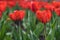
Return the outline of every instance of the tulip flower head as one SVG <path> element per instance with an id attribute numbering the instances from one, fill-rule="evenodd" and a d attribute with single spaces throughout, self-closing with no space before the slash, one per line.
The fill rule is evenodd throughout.
<path id="1" fill-rule="evenodd" d="M 49 10 L 52 11 L 54 10 L 54 6 L 52 4 L 46 3 L 48 4 L 44 5 L 44 8 Z"/>
<path id="2" fill-rule="evenodd" d="M 32 11 L 35 12 L 40 9 L 40 7 L 39 2 L 32 2 L 32 6 L 30 7 L 32 7 Z"/>
<path id="3" fill-rule="evenodd" d="M 16 2 L 14 1 L 8 1 L 7 3 L 9 8 L 11 8 L 15 6 L 16 4 Z"/>
<path id="4" fill-rule="evenodd" d="M 60 8 L 56 8 L 55 11 L 57 16 L 60 16 Z"/>
<path id="5" fill-rule="evenodd" d="M 7 6 L 7 2 L 5 1 L 0 1 L 0 11 L 3 12 L 5 11 Z"/>
<path id="6" fill-rule="evenodd" d="M 55 8 L 59 8 L 60 6 L 60 2 L 53 1 L 52 4 Z"/>
<path id="7" fill-rule="evenodd" d="M 20 21 L 24 18 L 25 14 L 25 11 L 21 10 L 15 10 L 13 13 L 9 14 L 9 17 L 14 21 Z"/>
<path id="8" fill-rule="evenodd" d="M 36 16 L 38 20 L 45 24 L 51 20 L 52 15 L 50 11 L 49 10 L 45 10 L 41 11 L 39 9 L 36 13 Z"/>

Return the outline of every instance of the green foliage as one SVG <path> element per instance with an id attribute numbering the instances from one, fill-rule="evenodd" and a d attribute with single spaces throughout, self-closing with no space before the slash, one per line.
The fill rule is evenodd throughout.
<path id="1" fill-rule="evenodd" d="M 21 25 L 17 26 L 14 22 L 15 21 L 9 20 L 6 19 L 10 17 L 8 17 L 9 12 L 14 12 L 12 11 L 16 9 L 14 8 L 19 9 L 17 7 L 19 6 L 15 7 L 12 9 L 10 9 L 6 8 L 8 9 L 4 12 L 3 13 L 2 19 L 0 21 L 0 40 L 40 40 L 40 37 L 38 36 L 42 36 L 40 35 L 44 36 L 43 31 L 44 33 L 43 29 L 44 31 L 44 24 L 38 21 L 35 15 L 36 14 L 31 11 L 32 10 L 26 9 L 26 15 L 24 19 L 23 18 L 23 23 L 22 24 L 24 28 L 23 30 L 21 27 Z M 53 12 L 52 20 L 48 23 L 47 22 L 46 27 L 47 35 L 46 40 L 60 40 L 60 34 L 59 36 L 60 32 L 60 18 L 56 16 L 57 15 Z M 58 20 L 58 21 L 57 22 L 57 20 Z M 36 24 L 36 22 L 37 22 L 37 23 Z"/>

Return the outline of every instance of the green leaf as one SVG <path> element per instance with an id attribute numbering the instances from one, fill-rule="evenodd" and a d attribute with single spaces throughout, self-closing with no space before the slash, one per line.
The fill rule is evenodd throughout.
<path id="1" fill-rule="evenodd" d="M 43 24 L 42 23 L 39 23 L 36 25 L 36 29 L 34 31 L 35 34 L 39 37 L 39 36 L 43 30 L 44 28 Z"/>

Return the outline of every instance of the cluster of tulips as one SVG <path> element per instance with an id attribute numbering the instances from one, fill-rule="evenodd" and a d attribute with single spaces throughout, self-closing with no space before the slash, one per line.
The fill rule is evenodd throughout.
<path id="1" fill-rule="evenodd" d="M 60 3 L 58 2 L 53 1 L 52 3 L 44 2 L 38 2 L 34 1 L 28 2 L 23 1 L 21 2 L 9 1 L 10 2 L 4 1 L 0 1 L 0 19 L 2 15 L 2 11 L 3 13 L 6 9 L 6 7 L 12 8 L 13 7 L 17 4 L 18 4 L 20 8 L 21 6 L 24 10 L 16 10 L 11 14 L 9 14 L 9 17 L 13 20 L 22 20 L 23 19 L 25 15 L 25 10 L 24 12 L 25 9 L 29 9 L 36 14 L 37 19 L 45 24 L 45 23 L 49 22 L 52 16 L 52 11 L 55 11 L 58 17 L 59 15 L 60 17 L 60 11 L 59 13 L 60 9 Z"/>
<path id="2" fill-rule="evenodd" d="M 54 25 L 55 21 L 57 21 L 58 17 L 60 16 L 60 2 L 56 2 L 56 1 L 50 2 L 48 3 L 48 2 L 38 2 L 38 1 L 0 1 L 0 20 L 5 19 L 3 17 L 4 12 L 9 11 L 9 12 L 7 12 L 6 16 L 5 17 L 8 16 L 6 20 L 12 20 L 14 23 L 17 23 L 14 25 L 21 26 L 21 22 L 23 22 L 23 20 L 28 18 L 28 20 L 32 20 L 32 19 L 30 19 L 28 17 L 30 13 L 29 12 L 28 10 L 30 10 L 32 14 L 33 13 L 34 15 L 33 16 L 35 16 L 36 19 L 36 24 L 37 22 L 41 22 L 42 24 L 44 24 L 44 38 L 45 38 L 45 40 L 47 40 L 46 36 L 47 37 L 47 34 L 46 34 L 46 25 L 47 23 L 50 23 L 53 17 L 54 17 L 54 14 L 56 14 L 55 16 L 56 16 L 54 20 L 56 20 L 52 23 Z M 23 26 L 21 28 L 24 29 L 24 31 L 26 31 L 26 29 Z M 28 11 L 26 12 L 26 10 Z M 52 40 L 54 40 L 54 38 Z M 19 39 L 16 39 L 19 40 Z M 15 9 L 13 10 L 13 9 Z M 55 13 L 53 14 L 53 13 Z M 41 40 L 43 39 L 43 38 Z M 34 19 L 34 18 L 33 18 Z M 5 21 L 5 20 L 4 20 Z M 28 22 L 28 21 L 27 21 Z M 31 26 L 31 25 L 30 25 Z M 2 39 L 1 39 L 2 40 Z M 26 40 L 27 40 L 27 39 Z M 31 40 L 32 40 L 32 39 Z"/>

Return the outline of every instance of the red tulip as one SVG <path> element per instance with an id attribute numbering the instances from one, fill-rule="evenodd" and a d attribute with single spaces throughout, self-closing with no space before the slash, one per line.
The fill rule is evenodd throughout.
<path id="1" fill-rule="evenodd" d="M 5 1 L 0 1 L 0 10 L 1 12 L 5 11 L 7 6 L 7 2 Z"/>
<path id="2" fill-rule="evenodd" d="M 24 2 L 20 2 L 18 3 L 20 7 L 24 8 L 25 10 L 27 8 L 26 3 L 27 2 L 22 1 Z"/>
<path id="3" fill-rule="evenodd" d="M 22 20 L 23 19 L 25 15 L 25 11 L 21 10 L 15 10 L 13 13 L 9 14 L 9 16 L 12 20 L 16 21 L 17 20 Z"/>
<path id="4" fill-rule="evenodd" d="M 36 16 L 38 20 L 45 24 L 51 20 L 51 16 L 52 16 L 51 12 L 49 10 L 45 10 L 41 11 L 39 9 L 36 13 Z"/>
<path id="5" fill-rule="evenodd" d="M 7 1 L 8 7 L 11 8 L 15 6 L 16 5 L 16 1 Z"/>
<path id="6" fill-rule="evenodd" d="M 29 9 L 33 8 L 31 6 L 32 3 L 31 2 L 27 2 L 26 4 L 28 9 Z"/>
<path id="7" fill-rule="evenodd" d="M 52 3 L 54 7 L 55 5 L 55 8 L 59 8 L 60 6 L 60 2 L 53 1 Z"/>
<path id="8" fill-rule="evenodd" d="M 56 8 L 55 11 L 58 17 L 59 15 L 60 17 L 60 8 Z"/>
<path id="9" fill-rule="evenodd" d="M 32 6 L 30 7 L 32 7 L 32 11 L 35 12 L 40 9 L 39 2 L 32 2 Z"/>
<path id="10" fill-rule="evenodd" d="M 39 5 L 43 7 L 48 3 L 46 2 L 39 2 Z"/>
<path id="11" fill-rule="evenodd" d="M 44 5 L 44 8 L 49 10 L 52 11 L 54 10 L 54 6 L 52 4 L 46 3 L 48 4 Z"/>
<path id="12" fill-rule="evenodd" d="M 23 1 L 24 2 L 20 2 L 18 3 L 20 7 L 25 8 L 23 9 L 28 9 L 26 8 L 30 9 L 31 7 L 31 2 L 27 2 Z"/>

